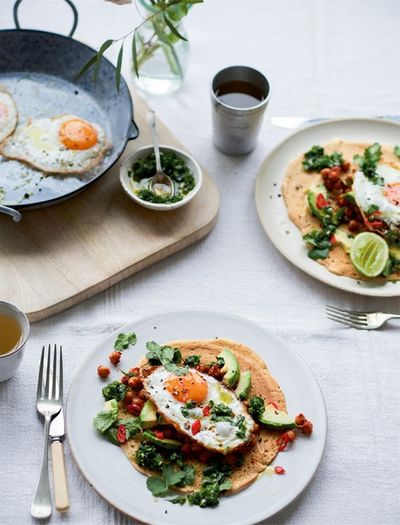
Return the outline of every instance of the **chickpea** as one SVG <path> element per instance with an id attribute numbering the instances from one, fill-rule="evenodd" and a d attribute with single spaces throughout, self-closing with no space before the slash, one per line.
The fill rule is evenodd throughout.
<path id="1" fill-rule="evenodd" d="M 128 386 L 132 388 L 134 390 L 141 390 L 143 386 L 141 379 L 140 379 L 137 377 L 130 377 L 128 381 Z"/>
<path id="2" fill-rule="evenodd" d="M 127 385 L 128 383 L 129 377 L 127 375 L 123 375 L 125 376 L 122 376 L 121 381 L 121 383 Z"/>
<path id="3" fill-rule="evenodd" d="M 348 161 L 344 161 L 341 165 L 341 170 L 343 173 L 347 173 L 349 170 L 351 166 L 350 162 Z"/>
<path id="4" fill-rule="evenodd" d="M 353 232 L 358 232 L 359 230 L 359 226 L 360 226 L 358 222 L 354 219 L 349 222 L 349 226 L 348 226 L 350 231 Z"/>
<path id="5" fill-rule="evenodd" d="M 125 395 L 123 402 L 127 405 L 131 404 L 134 397 L 134 395 L 132 391 L 130 390 L 128 390 Z"/>
<path id="6" fill-rule="evenodd" d="M 115 352 L 110 353 L 109 355 L 109 359 L 113 365 L 117 365 L 120 361 L 121 356 L 121 352 L 113 351 Z"/>
<path id="7" fill-rule="evenodd" d="M 128 412 L 135 416 L 139 416 L 141 412 L 141 407 L 135 404 L 128 404 L 126 408 Z"/>
<path id="8" fill-rule="evenodd" d="M 147 398 L 149 397 L 147 392 L 145 392 L 147 391 L 143 389 L 139 391 L 138 395 L 141 399 L 145 400 L 149 399 Z"/>
<path id="9" fill-rule="evenodd" d="M 97 368 L 97 372 L 98 374 L 101 378 L 105 378 L 108 377 L 111 371 L 109 368 L 103 365 L 99 365 Z"/>
<path id="10" fill-rule="evenodd" d="M 144 405 L 144 402 L 140 397 L 136 396 L 132 398 L 132 404 L 134 404 L 140 407 L 140 409 L 142 409 Z M 133 391 L 132 394 L 133 396 Z"/>
<path id="11" fill-rule="evenodd" d="M 129 369 L 129 373 L 135 375 L 133 376 L 139 377 L 140 375 L 140 368 L 136 367 Z"/>

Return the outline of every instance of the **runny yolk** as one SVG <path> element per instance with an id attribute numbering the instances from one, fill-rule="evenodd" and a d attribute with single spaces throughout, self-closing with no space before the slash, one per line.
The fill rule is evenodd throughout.
<path id="1" fill-rule="evenodd" d="M 387 200 L 396 206 L 400 206 L 400 182 L 395 182 L 397 183 L 392 183 L 385 186 L 383 193 Z"/>
<path id="2" fill-rule="evenodd" d="M 0 104 L 0 120 L 5 119 L 8 117 L 8 110 L 6 106 L 2 104 Z"/>
<path id="3" fill-rule="evenodd" d="M 97 130 L 89 123 L 79 119 L 73 119 L 63 123 L 59 130 L 59 138 L 61 142 L 67 149 L 76 150 L 85 150 L 94 146 L 97 142 Z"/>
<path id="4" fill-rule="evenodd" d="M 165 385 L 166 389 L 174 398 L 183 403 L 190 401 L 197 403 L 203 402 L 207 395 L 208 389 L 206 380 L 200 375 L 194 372 L 190 372 L 184 376 L 177 376 L 173 375 L 165 381 Z"/>

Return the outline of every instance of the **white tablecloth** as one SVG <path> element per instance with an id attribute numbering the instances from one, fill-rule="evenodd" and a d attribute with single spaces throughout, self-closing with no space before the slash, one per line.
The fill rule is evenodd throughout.
<path id="1" fill-rule="evenodd" d="M 15 378 L 0 386 L 0 523 L 12 525 L 31 523 L 29 508 L 38 477 L 42 436 L 42 421 L 35 416 L 34 395 L 41 344 L 60 341 L 65 347 L 65 380 L 68 387 L 81 360 L 107 334 L 135 318 L 172 309 L 199 308 L 238 313 L 264 325 L 292 345 L 311 367 L 325 395 L 329 421 L 328 441 L 322 463 L 311 485 L 295 503 L 268 522 L 276 524 L 400 524 L 400 446 L 399 327 L 394 324 L 378 332 L 360 332 L 336 325 L 325 318 L 323 304 L 328 303 L 356 309 L 400 310 L 399 299 L 371 299 L 337 291 L 308 277 L 287 262 L 270 243 L 258 222 L 254 201 L 254 183 L 259 166 L 269 149 L 289 132 L 272 128 L 268 118 L 274 115 L 367 115 L 400 113 L 400 41 L 399 37 L 400 3 L 396 0 L 307 0 L 209 0 L 193 9 L 186 21 L 192 50 L 190 68 L 183 88 L 173 96 L 148 100 L 181 141 L 202 161 L 218 184 L 222 199 L 219 221 L 210 236 L 201 242 L 61 314 L 33 325 L 24 360 Z M 229 158 L 212 148 L 208 84 L 213 74 L 223 66 L 240 63 L 251 65 L 264 71 L 272 84 L 272 95 L 257 149 L 245 158 Z M 117 6 L 98 0 L 75 0 L 81 17 L 75 37 L 97 47 L 107 38 L 121 36 L 140 20 L 133 6 Z M 52 515 L 51 523 L 76 524 L 127 524 L 132 522 L 104 502 L 82 477 L 65 445 L 71 504 L 69 516 Z M 71 20 L 68 8 L 59 0 L 25 0 L 21 7 L 21 25 L 63 32 Z M 0 0 L 0 27 L 11 28 L 13 0 Z"/>

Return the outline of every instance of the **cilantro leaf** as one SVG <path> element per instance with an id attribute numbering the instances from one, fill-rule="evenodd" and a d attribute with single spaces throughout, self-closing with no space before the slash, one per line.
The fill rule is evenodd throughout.
<path id="1" fill-rule="evenodd" d="M 160 364 L 164 366 L 166 370 L 177 375 L 185 375 L 188 371 L 188 367 L 178 366 L 182 359 L 182 355 L 180 351 L 167 346 L 161 346 L 154 341 L 146 342 L 146 347 L 148 351 L 146 354 L 146 358 L 148 359 L 151 364 Z"/>
<path id="2" fill-rule="evenodd" d="M 314 145 L 309 151 L 304 154 L 304 158 L 302 162 L 304 170 L 307 172 L 318 172 L 325 168 L 328 168 L 341 165 L 343 162 L 343 158 L 342 154 L 337 152 L 333 152 L 332 155 L 326 155 L 324 148 L 319 145 Z"/>
<path id="3" fill-rule="evenodd" d="M 102 389 L 102 393 L 105 400 L 109 400 L 114 399 L 118 401 L 122 401 L 126 395 L 127 386 L 123 384 L 118 381 L 114 381 L 107 385 Z"/>
<path id="4" fill-rule="evenodd" d="M 118 409 L 117 400 L 113 399 L 107 402 L 109 409 L 104 410 L 98 413 L 93 420 L 93 425 L 100 433 L 105 434 L 108 429 L 113 425 L 116 420 L 118 416 Z"/>
<path id="5" fill-rule="evenodd" d="M 132 332 L 128 332 L 130 333 L 120 333 L 117 337 L 114 344 L 114 349 L 121 352 L 121 351 L 125 350 L 130 346 L 132 346 L 136 344 L 137 340 L 136 334 Z"/>
<path id="6" fill-rule="evenodd" d="M 142 427 L 142 423 L 140 417 L 129 417 L 131 418 L 123 419 L 119 419 L 115 422 L 115 426 L 119 426 L 121 424 L 125 425 L 126 429 L 126 435 L 127 441 L 141 431 Z"/>
<path id="7" fill-rule="evenodd" d="M 400 159 L 400 146 L 398 145 L 395 146 L 393 151 L 396 156 Z"/>
<path id="8" fill-rule="evenodd" d="M 146 485 L 148 489 L 152 492 L 153 496 L 158 497 L 166 496 L 169 492 L 169 488 L 165 481 L 161 478 L 159 477 L 153 476 L 149 478 L 148 478 L 146 482 Z"/>
<path id="9" fill-rule="evenodd" d="M 186 366 L 194 368 L 200 364 L 200 355 L 190 355 L 185 359 L 184 363 Z"/>
<path id="10" fill-rule="evenodd" d="M 354 160 L 359 166 L 360 170 L 364 173 L 365 177 L 372 181 L 375 184 L 379 185 L 383 185 L 383 179 L 378 175 L 377 170 L 377 165 L 382 156 L 382 152 L 380 144 L 375 143 L 364 150 L 364 155 L 355 155 Z"/>

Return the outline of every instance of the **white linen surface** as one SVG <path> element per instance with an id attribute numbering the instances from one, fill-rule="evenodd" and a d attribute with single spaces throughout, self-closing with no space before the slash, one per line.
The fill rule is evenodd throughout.
<path id="1" fill-rule="evenodd" d="M 268 119 L 274 115 L 368 115 L 400 113 L 400 41 L 399 37 L 400 3 L 396 0 L 306 0 L 211 0 L 194 7 L 187 20 L 192 54 L 187 78 L 181 91 L 169 97 L 147 99 L 167 125 L 206 167 L 217 182 L 221 195 L 220 218 L 212 234 L 201 242 L 61 314 L 33 325 L 22 366 L 14 378 L 0 386 L 0 523 L 4 525 L 33 523 L 28 513 L 38 477 L 42 442 L 42 422 L 35 414 L 34 396 L 41 345 L 52 341 L 65 345 L 65 380 L 67 389 L 81 360 L 107 334 L 138 317 L 175 309 L 199 308 L 240 314 L 260 323 L 290 343 L 311 367 L 325 395 L 330 429 L 325 454 L 312 484 L 296 502 L 268 522 L 275 524 L 400 524 L 400 449 L 399 324 L 371 333 L 342 328 L 325 318 L 323 307 L 325 303 L 356 309 L 400 310 L 399 299 L 371 299 L 341 292 L 313 280 L 284 259 L 266 237 L 258 221 L 254 201 L 254 181 L 265 154 L 289 132 L 271 127 Z M 209 82 L 216 71 L 231 64 L 248 64 L 263 70 L 272 84 L 272 95 L 257 148 L 251 155 L 241 158 L 226 157 L 212 147 L 209 95 Z M 117 6 L 101 0 L 75 0 L 80 16 L 76 38 L 97 47 L 107 38 L 123 35 L 140 20 L 134 5 Z M 124 524 L 133 523 L 102 500 L 82 477 L 65 446 L 71 504 L 68 517 L 53 513 L 51 524 Z M 25 0 L 20 9 L 22 26 L 64 32 L 71 22 L 69 9 L 59 1 Z M 12 27 L 12 0 L 0 0 L 0 28 Z M 129 63 L 126 55 L 125 72 L 130 79 Z M 109 56 L 115 60 L 117 50 L 111 50 Z"/>

